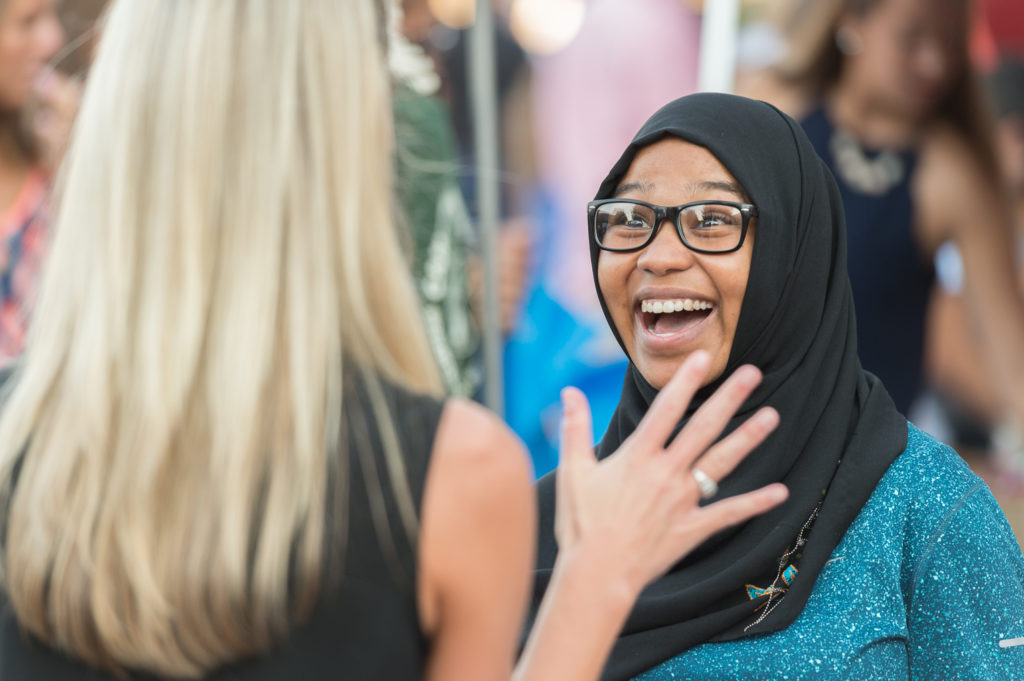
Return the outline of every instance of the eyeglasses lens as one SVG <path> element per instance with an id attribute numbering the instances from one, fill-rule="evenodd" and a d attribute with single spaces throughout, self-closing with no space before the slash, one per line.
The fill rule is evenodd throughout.
<path id="1" fill-rule="evenodd" d="M 700 204 L 683 208 L 679 214 L 683 240 L 688 247 L 705 252 L 726 252 L 736 249 L 742 240 L 744 217 L 740 208 L 724 204 Z M 597 209 L 594 217 L 595 235 L 599 245 L 606 249 L 627 251 L 639 249 L 648 242 L 657 222 L 654 209 L 646 205 L 627 202 L 601 204 Z"/>

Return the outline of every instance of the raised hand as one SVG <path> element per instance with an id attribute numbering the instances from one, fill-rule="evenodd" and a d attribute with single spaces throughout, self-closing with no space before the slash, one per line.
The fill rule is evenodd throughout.
<path id="1" fill-rule="evenodd" d="M 708 372 L 709 355 L 699 351 L 689 357 L 659 394 L 636 430 L 613 455 L 599 462 L 592 451 L 590 408 L 581 392 L 569 387 L 563 392 L 564 416 L 560 466 L 556 472 L 557 504 L 555 528 L 560 560 L 572 560 L 575 553 L 581 560 L 600 562 L 603 578 L 635 597 L 644 587 L 715 532 L 766 511 L 785 500 L 788 493 L 784 485 L 776 484 L 701 507 L 702 490 L 697 478 L 704 478 L 705 495 L 712 496 L 716 485 L 778 425 L 779 416 L 773 408 L 762 408 L 729 436 L 715 443 L 728 421 L 762 378 L 759 370 L 752 366 L 739 367 L 693 416 L 685 428 L 666 446 L 666 441 Z"/>

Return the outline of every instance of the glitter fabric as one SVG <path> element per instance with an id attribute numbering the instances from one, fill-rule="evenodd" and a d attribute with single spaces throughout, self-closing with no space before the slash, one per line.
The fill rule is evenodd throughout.
<path id="1" fill-rule="evenodd" d="M 1024 680 L 1024 557 L 1005 518 L 987 487 L 952 450 L 910 425 L 907 449 L 893 464 L 822 570 L 806 607 L 794 623 L 783 631 L 722 643 L 706 642 L 636 677 L 640 681 L 728 680 L 817 681 L 840 679 L 881 681 L 896 680 Z"/>

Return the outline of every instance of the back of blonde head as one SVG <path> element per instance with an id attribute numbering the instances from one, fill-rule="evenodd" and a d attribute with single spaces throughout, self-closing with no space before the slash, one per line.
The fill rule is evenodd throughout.
<path id="1" fill-rule="evenodd" d="M 26 355 L 0 421 L 0 508 L 9 507 L 2 577 L 18 619 L 34 635 L 98 666 L 142 669 L 192 679 L 225 662 L 266 649 L 311 608 L 323 579 L 326 499 L 344 489 L 345 453 L 338 441 L 342 409 L 342 372 L 358 367 L 414 389 L 436 392 L 439 384 L 391 219 L 391 110 L 376 7 L 370 0 L 118 0 L 111 9 L 63 171 L 54 236 Z M 392 483 L 400 478 L 401 465 L 392 431 L 390 441 Z"/>

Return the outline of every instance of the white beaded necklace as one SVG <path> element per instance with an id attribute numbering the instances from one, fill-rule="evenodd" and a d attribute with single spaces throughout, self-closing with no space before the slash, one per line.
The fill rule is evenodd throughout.
<path id="1" fill-rule="evenodd" d="M 903 181 L 905 170 L 902 158 L 894 152 L 887 150 L 882 151 L 874 159 L 869 159 L 860 144 L 849 132 L 836 128 L 831 136 L 830 149 L 834 159 L 836 172 L 849 186 L 863 194 L 874 196 L 882 195 Z"/>

